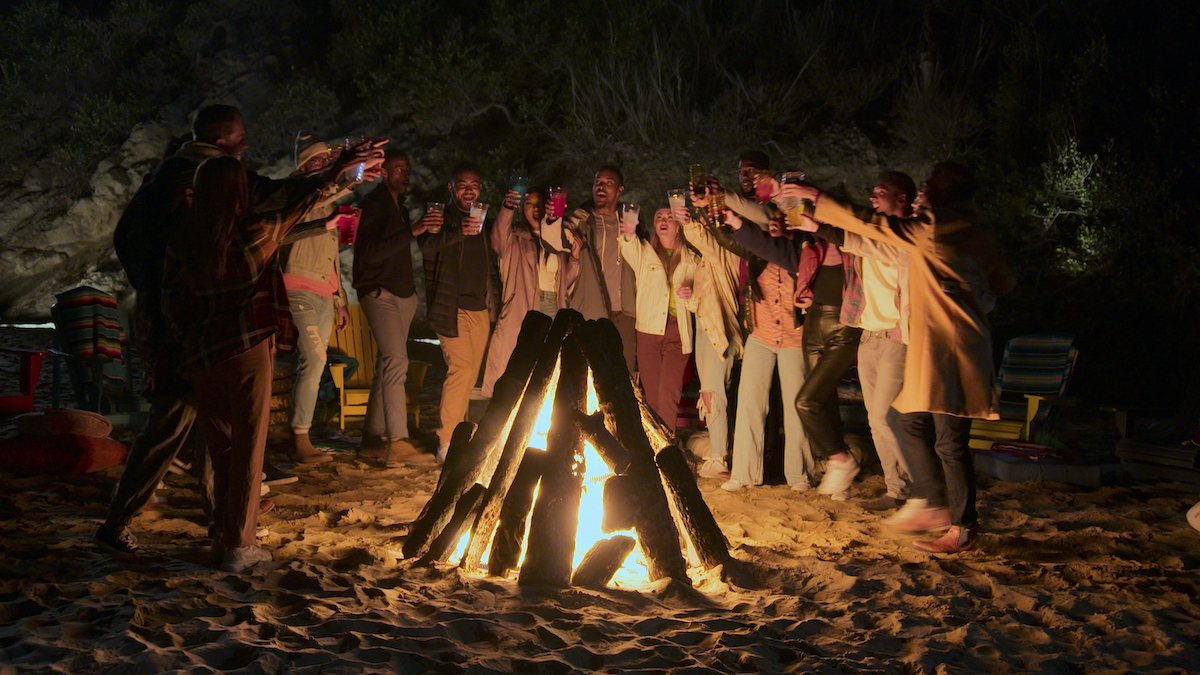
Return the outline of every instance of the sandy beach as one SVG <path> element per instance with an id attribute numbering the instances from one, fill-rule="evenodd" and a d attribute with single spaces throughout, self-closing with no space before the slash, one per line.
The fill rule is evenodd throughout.
<path id="1" fill-rule="evenodd" d="M 0 471 L 0 675 L 20 673 L 445 673 L 694 672 L 951 673 L 1193 673 L 1200 662 L 1199 537 L 1182 515 L 1197 499 L 1181 484 L 1140 482 L 1086 488 L 1047 482 L 1006 482 L 980 476 L 979 506 L 984 534 L 976 551 L 940 559 L 913 549 L 910 536 L 888 531 L 877 514 L 779 484 L 726 493 L 717 479 L 698 479 L 701 490 L 729 543 L 734 560 L 724 568 L 688 570 L 692 584 L 619 580 L 605 590 L 532 588 L 450 567 L 417 568 L 399 556 L 406 533 L 437 484 L 438 468 L 379 469 L 355 459 L 350 437 L 330 436 L 331 464 L 297 469 L 299 482 L 277 487 L 270 496 L 277 506 L 260 519 L 262 542 L 276 558 L 241 576 L 208 567 L 206 524 L 191 476 L 169 474 L 158 505 L 139 514 L 131 525 L 142 547 L 138 557 L 114 557 L 91 542 L 121 467 L 94 474 L 64 477 Z M 855 497 L 873 497 L 885 490 L 878 471 L 855 482 Z"/>
<path id="2" fill-rule="evenodd" d="M 1196 605 L 1200 540 L 1181 515 L 1194 500 L 1175 485 L 1079 489 L 1062 484 L 983 481 L 979 503 L 986 532 L 977 551 L 939 559 L 910 548 L 910 537 L 889 533 L 878 517 L 850 504 L 774 486 L 726 494 L 715 479 L 700 479 L 702 490 L 730 543 L 735 562 L 728 570 L 691 568 L 692 588 L 662 582 L 595 590 L 522 588 L 513 580 L 463 574 L 456 568 L 420 569 L 398 558 L 402 540 L 436 483 L 437 469 L 380 470 L 339 452 L 334 463 L 300 472 L 300 480 L 271 494 L 277 506 L 261 520 L 276 560 L 247 575 L 229 575 L 206 566 L 205 525 L 190 477 L 170 475 L 159 508 L 141 513 L 132 524 L 144 551 L 138 558 L 114 558 L 90 542 L 119 469 L 74 478 L 1 474 L 6 489 L 0 497 L 0 673 L 50 672 L 79 673 L 633 672 L 1088 673 L 1190 673 L 1200 661 L 1200 612 Z M 857 485 L 859 494 L 884 489 L 876 475 Z"/>

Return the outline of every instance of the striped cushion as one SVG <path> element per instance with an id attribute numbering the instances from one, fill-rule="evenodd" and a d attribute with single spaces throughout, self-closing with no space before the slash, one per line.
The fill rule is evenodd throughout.
<path id="1" fill-rule="evenodd" d="M 1043 333 L 1012 338 L 1006 346 L 997 378 L 997 387 L 1005 393 L 1044 395 L 1059 395 L 1064 392 L 1071 373 L 1076 352 L 1072 345 L 1073 337 L 1065 334 Z"/>

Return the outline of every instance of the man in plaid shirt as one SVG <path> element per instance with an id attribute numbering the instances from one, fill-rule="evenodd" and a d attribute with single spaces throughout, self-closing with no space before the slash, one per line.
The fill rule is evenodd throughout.
<path id="1" fill-rule="evenodd" d="M 274 212 L 253 212 L 245 168 L 232 155 L 210 158 L 197 169 L 194 202 L 187 220 L 168 245 L 163 286 L 163 310 L 183 342 L 186 367 L 196 390 L 202 430 L 208 443 L 214 468 L 213 549 L 222 556 L 222 569 L 241 573 L 256 563 L 271 560 L 271 554 L 255 545 L 262 463 L 265 450 L 276 334 L 289 325 L 287 295 L 277 263 L 277 252 L 285 237 L 319 197 L 319 188 L 326 186 L 353 163 L 378 163 L 381 157 L 367 158 L 368 144 L 346 153 L 316 181 L 318 190 L 292 192 Z"/>

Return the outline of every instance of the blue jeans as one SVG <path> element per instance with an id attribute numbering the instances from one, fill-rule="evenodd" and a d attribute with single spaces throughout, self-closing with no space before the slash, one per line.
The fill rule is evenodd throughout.
<path id="1" fill-rule="evenodd" d="M 792 404 L 804 383 L 806 368 L 803 348 L 773 348 L 752 335 L 746 341 L 739 383 L 731 478 L 747 485 L 760 485 L 763 481 L 763 457 L 765 442 L 764 424 L 769 408 L 773 373 L 778 365 L 782 394 L 785 437 L 784 472 L 789 485 L 808 484 L 814 467 L 812 453 L 802 427 L 798 411 Z"/>
<path id="2" fill-rule="evenodd" d="M 294 433 L 305 434 L 310 430 L 321 378 L 325 367 L 328 344 L 336 314 L 335 297 L 325 296 L 309 291 L 288 291 L 290 311 L 298 331 L 297 348 L 297 364 L 293 394 L 293 411 L 291 426 Z"/>

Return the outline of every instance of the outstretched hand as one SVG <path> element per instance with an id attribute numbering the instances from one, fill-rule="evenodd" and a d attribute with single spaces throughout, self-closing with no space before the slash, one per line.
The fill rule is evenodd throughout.
<path id="1" fill-rule="evenodd" d="M 814 186 L 804 183 L 787 183 L 782 186 L 778 196 L 782 198 L 790 197 L 809 200 L 814 202 L 821 196 L 821 191 Z"/>
<path id="2" fill-rule="evenodd" d="M 722 212 L 725 224 L 729 225 L 734 231 L 740 230 L 743 224 L 743 219 L 730 209 L 726 208 Z"/>

